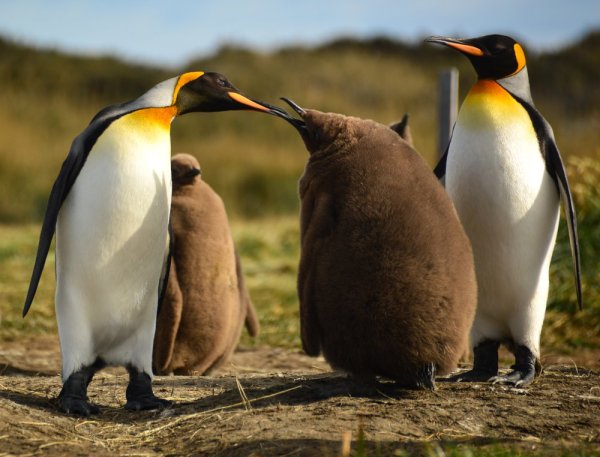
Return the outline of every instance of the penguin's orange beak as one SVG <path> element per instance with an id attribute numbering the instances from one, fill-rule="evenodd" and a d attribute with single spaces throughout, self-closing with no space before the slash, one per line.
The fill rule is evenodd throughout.
<path id="1" fill-rule="evenodd" d="M 258 100 L 254 100 L 247 97 L 237 92 L 230 91 L 227 94 L 230 98 L 247 109 L 255 110 L 280 117 L 284 117 L 288 115 L 286 111 L 278 107 Z"/>
<path id="2" fill-rule="evenodd" d="M 482 50 L 475 46 L 467 44 L 458 39 L 449 38 L 443 37 L 433 36 L 426 39 L 424 41 L 445 45 L 455 49 L 464 54 L 476 56 L 482 56 L 485 54 Z"/>
<path id="3" fill-rule="evenodd" d="M 228 96 L 235 101 L 250 108 L 261 111 L 268 112 L 270 111 L 270 108 L 252 100 L 239 93 L 235 92 L 228 92 Z"/>

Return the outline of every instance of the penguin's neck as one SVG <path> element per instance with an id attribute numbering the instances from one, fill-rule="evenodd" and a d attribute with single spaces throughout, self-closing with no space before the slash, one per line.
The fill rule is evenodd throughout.
<path id="1" fill-rule="evenodd" d="M 132 138 L 137 137 L 141 141 L 147 143 L 152 143 L 156 141 L 164 141 L 165 136 L 170 139 L 170 125 L 177 113 L 176 107 L 170 106 L 159 108 L 153 107 L 136 110 L 119 119 L 115 122 L 115 126 L 119 131 L 119 135 L 123 135 L 123 138 L 127 137 Z"/>
<path id="2" fill-rule="evenodd" d="M 500 85 L 510 93 L 518 97 L 533 106 L 534 106 L 530 90 L 527 66 L 525 66 L 516 74 L 503 78 L 497 80 L 497 83 Z"/>
<path id="3" fill-rule="evenodd" d="M 149 129 L 154 129 L 170 131 L 170 126 L 172 121 L 177 114 L 177 110 L 175 106 L 168 106 L 170 107 L 150 108 L 146 108 L 135 111 L 128 115 L 127 117 L 129 121 L 136 124 L 138 128 Z"/>
<path id="4" fill-rule="evenodd" d="M 461 108 L 458 121 L 462 126 L 480 129 L 487 126 L 493 128 L 505 125 L 516 118 L 520 118 L 523 109 L 515 99 L 498 82 L 488 79 L 480 79 L 470 90 Z"/>
<path id="5" fill-rule="evenodd" d="M 176 114 L 176 107 L 157 108 L 153 107 L 139 109 L 120 117 L 111 123 L 104 133 L 99 137 L 95 148 L 91 151 L 91 155 L 97 156 L 99 150 L 103 151 L 101 156 L 118 158 L 119 164 L 126 160 L 133 164 L 137 159 L 142 160 L 145 166 L 136 165 L 132 167 L 143 169 L 157 167 L 161 169 L 168 169 L 170 175 L 170 128 L 171 122 Z M 155 163 L 151 157 L 155 158 L 159 161 Z"/>

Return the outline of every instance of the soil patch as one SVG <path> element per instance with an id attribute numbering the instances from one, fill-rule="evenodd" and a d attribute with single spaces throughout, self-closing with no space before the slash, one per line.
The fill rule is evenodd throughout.
<path id="1" fill-rule="evenodd" d="M 295 351 L 266 347 L 238 351 L 228 366 L 210 377 L 155 377 L 155 394 L 177 402 L 165 411 L 133 413 L 123 409 L 127 375 L 123 369 L 109 369 L 98 373 L 89 389 L 90 400 L 102 408 L 102 414 L 86 419 L 69 417 L 56 411 L 55 399 L 60 389 L 58 344 L 54 338 L 39 338 L 25 342 L 3 343 L 0 347 L 0 455 L 173 455 L 256 456 L 285 455 L 302 456 L 343 455 L 342 448 L 377 450 L 379 455 L 430 454 L 431 446 L 509 447 L 527 451 L 542 450 L 544 455 L 558 454 L 567 449 L 584 449 L 588 455 L 600 455 L 600 372 L 595 365 L 584 369 L 571 360 L 568 365 L 562 360 L 546 365 L 544 372 L 529 389 L 516 389 L 490 384 L 439 383 L 436 391 L 397 390 L 391 382 L 382 382 L 377 388 L 359 389 L 348 381 L 343 373 L 333 372 L 323 360 L 311 358 Z"/>

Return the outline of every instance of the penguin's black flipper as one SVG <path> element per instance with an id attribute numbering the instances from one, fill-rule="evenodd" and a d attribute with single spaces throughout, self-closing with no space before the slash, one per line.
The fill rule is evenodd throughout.
<path id="1" fill-rule="evenodd" d="M 168 230 L 168 244 L 167 253 L 159 282 L 158 298 L 157 315 L 160 313 L 161 307 L 165 297 L 169 279 L 171 267 L 171 262 L 174 250 L 174 234 L 171 221 L 169 219 Z"/>
<path id="2" fill-rule="evenodd" d="M 550 125 L 537 110 L 531 104 L 520 98 L 512 94 L 515 99 L 525 108 L 530 117 L 540 145 L 540 149 L 544 157 L 546 165 L 546 170 L 554 181 L 560 194 L 566 217 L 573 263 L 573 267 L 575 274 L 577 300 L 579 309 L 583 308 L 581 281 L 580 250 L 577 232 L 577 221 L 575 208 L 564 165 L 554 138 L 553 130 Z"/>
<path id="3" fill-rule="evenodd" d="M 83 133 L 76 137 L 56 179 L 51 190 L 41 230 L 36 258 L 23 310 L 23 317 L 25 317 L 30 307 L 36 292 L 55 231 L 58 215 L 62 205 L 86 161 L 90 151 L 100 135 L 114 119 L 114 116 L 101 118 L 96 117 Z"/>
<path id="4" fill-rule="evenodd" d="M 447 160 L 447 159 L 450 141 L 446 147 L 446 148 L 444 153 L 436 166 L 433 171 L 437 178 L 443 182 L 445 177 Z"/>
<path id="5" fill-rule="evenodd" d="M 580 251 L 577 230 L 577 221 L 575 208 L 564 165 L 555 143 L 552 141 L 548 143 L 546 151 L 546 158 L 547 168 L 551 169 L 550 173 L 558 186 L 563 204 L 566 217 L 575 276 L 578 306 L 580 310 L 583 308 L 581 280 Z"/>

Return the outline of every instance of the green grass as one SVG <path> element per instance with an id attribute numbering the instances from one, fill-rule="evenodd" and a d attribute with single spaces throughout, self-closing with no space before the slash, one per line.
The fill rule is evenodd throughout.
<path id="1" fill-rule="evenodd" d="M 582 285 L 584 309 L 578 312 L 576 308 L 576 298 L 571 256 L 565 220 L 561 220 L 557 242 L 550 271 L 550 297 L 543 335 L 543 342 L 552 349 L 572 351 L 583 348 L 600 349 L 600 272 L 598 261 L 600 254 L 600 162 L 591 158 L 572 158 L 567 163 L 568 173 L 573 183 L 572 188 L 575 203 L 578 213 L 578 229 L 581 251 Z"/>
<path id="2" fill-rule="evenodd" d="M 253 302 L 258 312 L 262 328 L 259 338 L 251 339 L 244 332 L 241 342 L 244 346 L 267 345 L 299 349 L 299 313 L 296 289 L 296 279 L 299 254 L 299 232 L 297 215 L 246 220 L 236 218 L 232 222 L 232 228 Z M 23 320 L 21 312 L 37 248 L 38 227 L 34 225 L 14 226 L 0 226 L 0 341 L 56 332 L 53 304 L 54 283 L 53 254 L 49 257 L 36 298 L 28 316 Z M 600 349 L 600 298 L 598 288 L 598 269 L 588 268 L 597 258 L 586 257 L 583 284 L 586 303 L 583 312 L 575 312 L 573 279 L 566 235 L 562 228 L 551 271 L 551 291 L 542 340 L 545 351 L 562 354 L 572 354 L 584 348 L 595 350 Z M 589 214 L 582 210 L 580 225 L 583 251 L 587 257 L 590 249 L 597 248 L 600 236 L 591 216 L 600 214 L 600 206 Z"/>
<path id="3" fill-rule="evenodd" d="M 264 344 L 283 347 L 300 347 L 299 312 L 296 285 L 297 267 L 299 256 L 299 232 L 297 218 L 290 217 L 247 221 L 235 221 L 232 225 L 235 240 L 242 259 L 242 264 L 250 293 L 261 323 L 261 332 L 258 338 L 251 340 L 244 331 L 241 343 L 249 346 Z"/>
<path id="4" fill-rule="evenodd" d="M 579 231 L 582 253 L 584 311 L 576 312 L 575 292 L 566 225 L 562 219 L 550 273 L 550 297 L 542 338 L 544 352 L 555 354 L 572 354 L 583 349 L 600 350 L 600 272 L 598 264 L 600 242 L 600 164 L 591 158 L 573 159 L 568 161 L 568 172 L 574 178 L 573 193 L 579 213 Z M 296 279 L 299 254 L 298 215 L 246 219 L 232 218 L 232 229 L 241 257 L 248 286 L 262 325 L 261 335 L 256 339 L 251 339 L 244 333 L 241 344 L 249 346 L 262 344 L 299 349 L 299 313 L 296 289 Z M 32 309 L 25 320 L 20 316 L 36 252 L 39 229 L 38 225 L 0 225 L 0 340 L 8 340 L 56 331 L 53 306 L 54 283 L 53 256 L 51 251 Z"/>
<path id="5" fill-rule="evenodd" d="M 25 336 L 32 336 L 47 333 L 56 333 L 56 325 L 53 306 L 54 283 L 53 264 L 54 257 L 52 252 L 49 257 L 45 273 L 40 283 L 33 309 L 24 320 L 21 315 L 24 301 L 36 253 L 39 227 L 32 225 L 22 226 L 0 226 L 0 341 L 15 340 Z"/>

